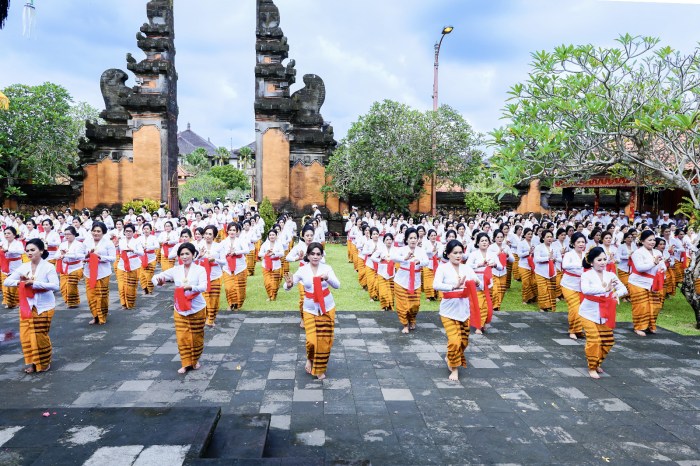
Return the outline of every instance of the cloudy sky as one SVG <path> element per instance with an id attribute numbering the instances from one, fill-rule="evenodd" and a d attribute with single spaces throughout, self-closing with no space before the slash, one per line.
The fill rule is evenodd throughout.
<path id="1" fill-rule="evenodd" d="M 325 80 L 327 95 L 322 113 L 334 126 L 337 140 L 342 138 L 353 121 L 366 112 L 375 100 L 394 99 L 423 110 L 431 108 L 433 72 L 433 47 L 444 25 L 454 25 L 454 32 L 446 38 L 440 54 L 440 102 L 456 107 L 479 131 L 486 132 L 503 123 L 498 119 L 509 87 L 526 78 L 531 51 L 553 48 L 563 43 L 592 43 L 608 47 L 622 33 L 657 36 L 665 43 L 688 53 L 697 43 L 700 0 L 651 0 L 276 0 L 299 78 L 292 90 L 300 89 L 302 75 L 315 72 Z M 0 89 L 14 83 L 38 84 L 47 81 L 63 84 L 77 100 L 86 101 L 100 109 L 104 108 L 99 88 L 99 76 L 107 68 L 126 69 L 125 56 L 129 51 L 139 60 L 143 57 L 135 42 L 135 34 L 146 19 L 145 0 L 35 0 L 37 16 L 35 35 L 29 40 L 22 37 L 22 0 L 12 0 L 9 20 L 0 34 Z M 180 131 L 190 122 L 193 130 L 218 145 L 239 147 L 254 140 L 253 101 L 254 82 L 255 0 L 175 0 L 177 67 L 179 78 Z"/>

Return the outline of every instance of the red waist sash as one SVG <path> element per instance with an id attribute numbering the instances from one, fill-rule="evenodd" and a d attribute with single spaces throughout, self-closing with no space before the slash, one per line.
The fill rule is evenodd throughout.
<path id="1" fill-rule="evenodd" d="M 652 275 L 646 272 L 640 272 L 637 270 L 631 257 L 628 262 L 630 266 L 631 273 L 633 273 L 643 277 L 648 278 L 653 280 L 651 290 L 656 292 L 660 291 L 664 289 L 664 284 L 665 274 L 661 271 L 657 271 L 656 275 Z"/>
<path id="2" fill-rule="evenodd" d="M 88 265 L 90 276 L 88 280 L 88 284 L 90 288 L 94 289 L 96 285 L 98 271 L 99 261 L 99 256 L 95 253 L 89 253 Z"/>
<path id="3" fill-rule="evenodd" d="M 226 258 L 228 267 L 231 273 L 231 274 L 235 274 L 236 262 L 237 259 L 245 257 L 242 255 L 244 254 L 239 254 L 235 255 L 227 255 Z"/>
<path id="4" fill-rule="evenodd" d="M 502 266 L 505 267 L 507 266 L 507 254 L 504 252 L 500 252 L 498 255 L 499 260 Z"/>
<path id="5" fill-rule="evenodd" d="M 20 282 L 18 286 L 19 303 L 20 311 L 20 316 L 21 320 L 28 320 L 32 318 L 32 308 L 29 306 L 28 299 L 33 299 L 36 294 L 45 292 L 47 290 L 34 290 L 32 286 L 27 286 L 26 282 Z"/>
<path id="6" fill-rule="evenodd" d="M 174 294 L 175 302 L 175 306 L 177 311 L 182 312 L 190 311 L 192 308 L 192 301 L 201 293 L 195 293 L 189 296 L 185 296 L 185 291 L 183 287 L 177 287 L 175 290 L 175 296 Z"/>
<path id="7" fill-rule="evenodd" d="M 414 294 L 415 292 L 415 277 L 419 270 L 416 270 L 416 264 L 415 262 L 411 262 L 409 268 L 401 267 L 400 268 L 401 270 L 408 271 L 410 275 L 409 276 L 409 284 L 408 293 L 410 294 Z"/>
<path id="8" fill-rule="evenodd" d="M 272 271 L 273 269 L 273 259 L 269 253 L 265 254 L 264 258 L 263 267 L 265 270 Z"/>
<path id="9" fill-rule="evenodd" d="M 527 256 L 526 260 L 530 268 L 534 273 L 535 269 L 535 265 L 533 256 L 531 254 Z"/>
<path id="10" fill-rule="evenodd" d="M 443 299 L 456 299 L 468 298 L 470 307 L 470 325 L 476 328 L 482 328 L 481 321 L 480 311 L 477 294 L 476 283 L 473 281 L 466 281 L 463 289 L 457 291 L 443 292 Z"/>
<path id="11" fill-rule="evenodd" d="M 492 267 L 486 266 L 483 272 L 475 272 L 478 274 L 484 276 L 483 284 L 484 292 L 487 308 L 488 313 L 487 314 L 486 323 L 490 323 L 492 319 L 493 313 L 493 306 L 491 294 L 489 288 L 491 284 L 492 278 Z M 475 328 L 481 328 L 480 326 Z"/>
<path id="12" fill-rule="evenodd" d="M 330 295 L 330 288 L 323 289 L 321 277 L 313 277 L 313 292 L 305 292 L 305 297 L 312 300 L 319 305 L 322 314 L 326 314 L 327 312 L 325 304 L 325 297 Z"/>
<path id="13" fill-rule="evenodd" d="M 211 290 L 211 271 L 212 267 L 211 262 L 207 259 L 199 259 L 198 264 L 204 267 L 206 272 L 207 280 L 207 287 L 206 292 L 210 292 Z"/>
<path id="14" fill-rule="evenodd" d="M 568 271 L 569 270 L 563 270 L 563 274 L 578 278 L 581 278 L 581 275 L 578 275 Z"/>
<path id="15" fill-rule="evenodd" d="M 614 329 L 616 325 L 616 312 L 617 300 L 611 292 L 610 294 L 603 296 L 599 296 L 583 294 L 583 298 L 596 303 L 599 304 L 601 318 L 607 319 L 604 325 L 612 329 Z"/>

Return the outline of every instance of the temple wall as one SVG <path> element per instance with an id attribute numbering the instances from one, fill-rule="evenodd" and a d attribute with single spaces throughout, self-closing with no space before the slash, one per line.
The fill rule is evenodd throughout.
<path id="1" fill-rule="evenodd" d="M 519 206 L 517 212 L 522 214 L 531 212 L 534 213 L 543 213 L 543 210 L 541 206 L 541 193 L 539 187 L 539 180 L 533 180 L 530 184 L 528 192 L 521 197 L 521 201 Z"/>
<path id="2" fill-rule="evenodd" d="M 122 204 L 131 200 L 147 198 L 159 200 L 161 196 L 161 138 L 159 130 L 156 126 L 143 126 L 133 133 L 133 162 L 123 157 L 118 163 L 108 159 L 104 159 L 97 163 L 85 165 L 85 178 L 82 192 L 72 207 L 93 209 L 99 205 L 107 205 Z"/>
<path id="3" fill-rule="evenodd" d="M 299 163 L 293 166 L 290 170 L 289 199 L 298 210 L 313 204 L 326 205 L 323 193 L 321 192 L 321 188 L 325 183 L 325 168 L 317 162 L 313 162 L 309 167 Z"/>
<path id="4" fill-rule="evenodd" d="M 287 200 L 290 195 L 290 180 L 289 159 L 290 149 L 289 142 L 285 134 L 280 129 L 272 128 L 266 131 L 262 137 L 262 192 L 260 198 L 267 197 L 273 205 L 280 202 Z"/>
<path id="5" fill-rule="evenodd" d="M 424 213 L 429 214 L 432 210 L 432 177 L 426 177 L 424 184 L 424 193 L 415 201 L 409 204 L 409 208 L 410 212 L 415 213 Z"/>

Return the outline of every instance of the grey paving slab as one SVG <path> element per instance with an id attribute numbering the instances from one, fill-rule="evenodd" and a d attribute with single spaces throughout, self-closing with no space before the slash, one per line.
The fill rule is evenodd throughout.
<path id="1" fill-rule="evenodd" d="M 222 312 L 218 327 L 206 330 L 202 369 L 178 376 L 179 363 L 171 314 L 165 311 L 171 304 L 171 292 L 158 291 L 149 301 L 139 296 L 137 312 L 112 311 L 105 327 L 88 326 L 89 315 L 84 301 L 78 310 L 57 309 L 52 328 L 54 359 L 50 373 L 32 376 L 22 373 L 22 355 L 16 338 L 0 344 L 0 375 L 4 407 L 26 410 L 49 404 L 52 409 L 117 407 L 123 410 L 147 407 L 221 407 L 221 413 L 271 417 L 264 457 L 273 458 L 307 458 L 306 463 L 367 459 L 376 465 L 405 464 L 599 464 L 696 463 L 700 458 L 700 340 L 663 331 L 645 339 L 636 338 L 625 323 L 614 330 L 617 342 L 605 363 L 606 377 L 596 381 L 587 377 L 583 342 L 567 339 L 565 313 L 499 313 L 487 335 L 472 335 L 466 355 L 468 367 L 460 370 L 460 381 L 449 381 L 443 360 L 446 349 L 445 334 L 436 313 L 420 312 L 417 332 L 402 336 L 394 312 L 338 312 L 337 329 L 326 380 L 318 382 L 304 372 L 305 347 L 296 312 Z M 62 441 L 74 446 L 53 454 L 58 462 L 48 463 L 48 452 L 23 447 L 20 464 L 82 464 L 96 452 L 74 443 L 100 434 L 92 426 L 75 424 Z M 29 445 L 34 436 L 52 436 L 40 427 L 41 414 L 27 424 L 3 416 L 0 422 L 0 463 L 10 462 L 13 442 Z M 169 442 L 155 449 L 104 450 L 91 461 L 98 462 L 106 454 L 139 464 L 158 458 L 180 458 L 187 443 Z M 18 324 L 16 313 L 1 313 L 0 330 L 16 332 Z M 144 445 L 137 442 L 109 447 Z"/>

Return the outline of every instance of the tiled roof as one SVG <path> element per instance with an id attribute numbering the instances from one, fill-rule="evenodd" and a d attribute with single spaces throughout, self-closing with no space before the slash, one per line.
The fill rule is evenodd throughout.
<path id="1" fill-rule="evenodd" d="M 190 129 L 189 123 L 186 130 L 178 133 L 178 140 L 177 138 L 179 153 L 182 155 L 186 155 L 192 153 L 195 149 L 204 148 L 210 156 L 214 155 L 216 150 L 216 146 Z"/>

